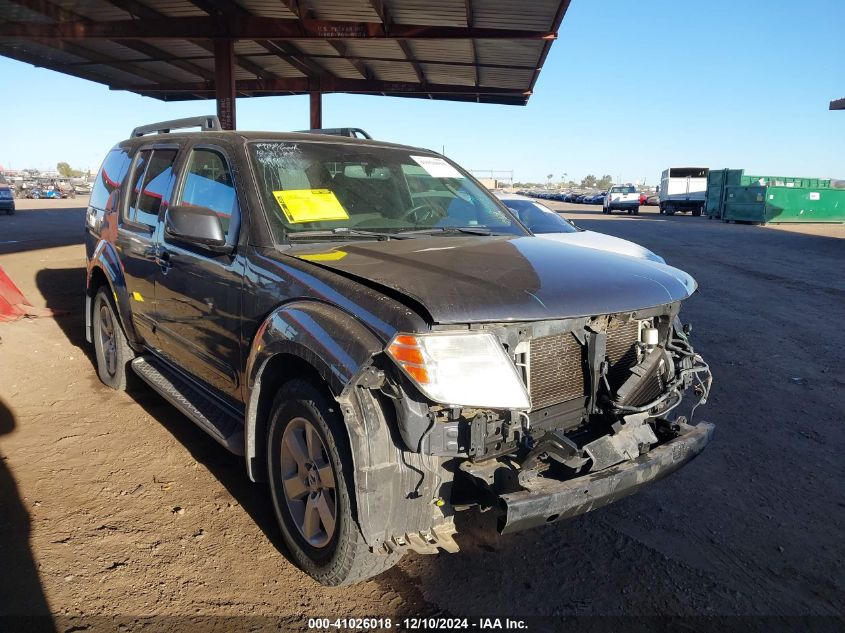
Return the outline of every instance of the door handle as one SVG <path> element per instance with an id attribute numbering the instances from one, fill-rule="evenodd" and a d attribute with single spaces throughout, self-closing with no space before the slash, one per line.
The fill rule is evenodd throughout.
<path id="1" fill-rule="evenodd" d="M 172 255 L 169 251 L 163 250 L 156 255 L 155 261 L 157 265 L 159 265 L 162 270 L 162 272 L 166 274 L 173 266 L 173 261 L 174 257 Z"/>

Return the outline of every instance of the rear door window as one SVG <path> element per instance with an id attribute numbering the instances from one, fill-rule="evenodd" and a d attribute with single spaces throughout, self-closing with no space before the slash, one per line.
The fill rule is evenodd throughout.
<path id="1" fill-rule="evenodd" d="M 151 227 L 155 227 L 158 221 L 159 212 L 163 201 L 167 199 L 172 185 L 173 167 L 177 153 L 176 149 L 157 149 L 153 150 L 143 150 L 136 159 L 133 174 L 133 188 L 131 192 L 125 219 L 130 222 Z"/>
<path id="2" fill-rule="evenodd" d="M 122 182 L 126 175 L 130 163 L 130 159 L 126 151 L 121 149 L 113 149 L 106 157 L 95 181 L 90 197 L 89 206 L 101 210 L 112 210 Z"/>
<path id="3" fill-rule="evenodd" d="M 205 207 L 215 212 L 220 219 L 222 227 L 227 237 L 227 243 L 232 244 L 236 241 L 239 224 L 239 214 L 235 186 L 228 162 L 220 151 L 208 149 L 194 149 L 187 164 L 179 205 Z"/>

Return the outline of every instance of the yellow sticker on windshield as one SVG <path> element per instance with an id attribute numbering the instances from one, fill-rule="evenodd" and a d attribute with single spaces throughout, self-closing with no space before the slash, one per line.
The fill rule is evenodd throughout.
<path id="1" fill-rule="evenodd" d="M 325 189 L 310 189 L 308 190 L 295 190 L 273 191 L 273 194 L 285 216 L 290 223 L 299 223 L 350 219 L 348 214 L 332 191 Z"/>

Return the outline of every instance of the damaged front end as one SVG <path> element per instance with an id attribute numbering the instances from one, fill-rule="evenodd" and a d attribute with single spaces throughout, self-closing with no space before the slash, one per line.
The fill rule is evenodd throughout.
<path id="1" fill-rule="evenodd" d="M 389 385 L 403 441 L 413 451 L 438 457 L 455 478 L 450 501 L 456 510 L 474 505 L 500 512 L 499 531 L 510 532 L 581 514 L 632 493 L 645 484 L 669 474 L 701 452 L 713 435 L 713 424 L 690 425 L 695 408 L 706 401 L 712 381 L 709 367 L 692 347 L 678 317 L 680 302 L 630 313 L 530 323 L 473 325 L 467 330 L 491 333 L 509 356 L 531 401 L 528 408 L 490 408 L 434 404 L 404 380 Z M 693 391 L 694 403 L 683 401 L 689 391 Z"/>

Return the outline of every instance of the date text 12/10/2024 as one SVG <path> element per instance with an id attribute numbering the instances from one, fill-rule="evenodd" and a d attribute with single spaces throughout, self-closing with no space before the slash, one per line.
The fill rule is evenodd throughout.
<path id="1" fill-rule="evenodd" d="M 484 617 L 474 618 L 436 617 L 409 617 L 398 619 L 374 618 L 309 618 L 307 625 L 310 630 L 320 631 L 343 630 L 390 630 L 395 628 L 408 631 L 485 630 L 528 630 L 525 620 L 509 618 Z"/>

